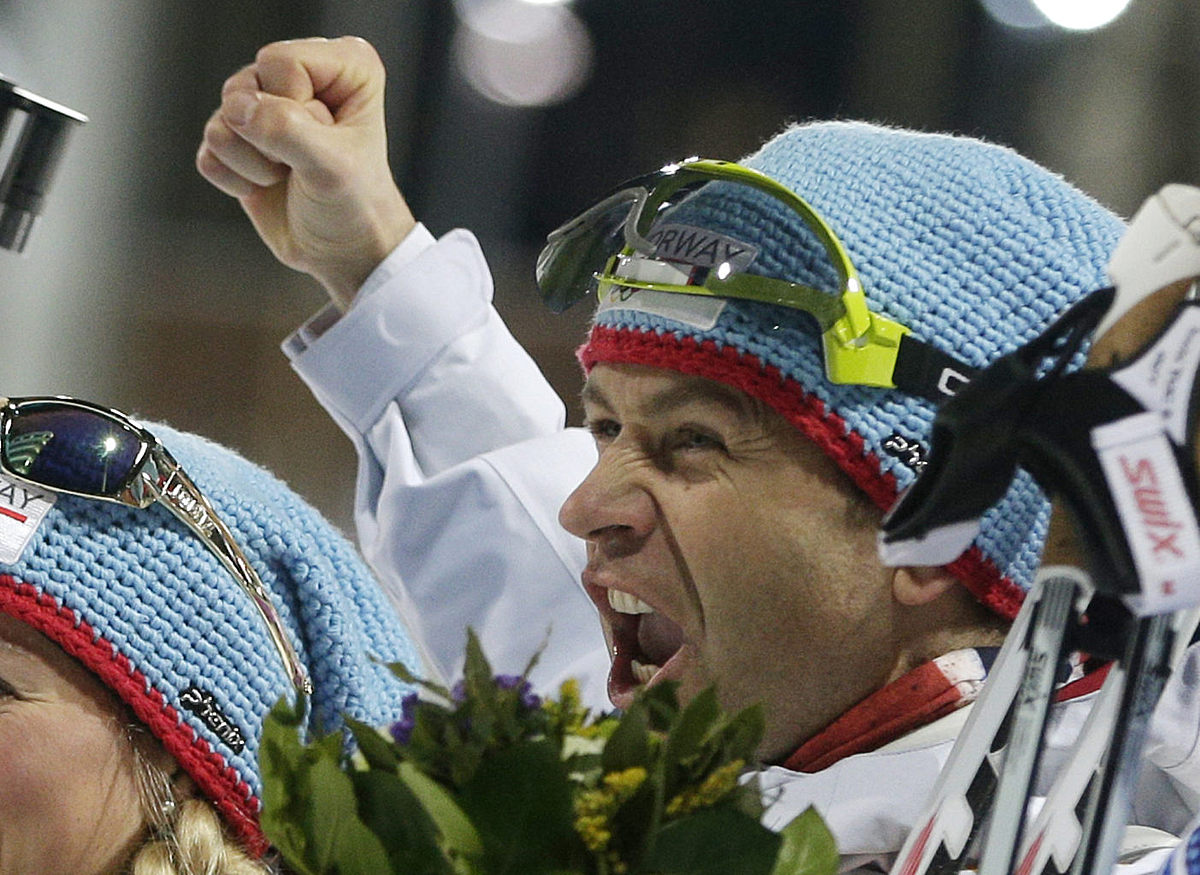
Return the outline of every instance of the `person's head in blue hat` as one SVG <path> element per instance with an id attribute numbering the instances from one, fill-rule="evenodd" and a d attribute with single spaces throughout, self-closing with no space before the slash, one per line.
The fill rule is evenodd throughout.
<path id="1" fill-rule="evenodd" d="M 240 456 L 199 437 L 156 424 L 148 431 L 114 411 L 67 399 L 4 399 L 0 467 L 0 869 L 6 873 L 127 871 L 133 859 L 191 866 L 225 860 L 216 871 L 267 871 L 259 859 L 268 848 L 258 819 L 263 786 L 258 757 L 264 716 L 278 701 L 308 690 L 307 730 L 335 731 L 346 714 L 377 725 L 396 717 L 406 689 L 385 665 L 396 661 L 420 671 L 417 650 L 351 544 L 285 484 Z M 119 501 L 93 497 L 108 489 Z"/>
<path id="2" fill-rule="evenodd" d="M 769 710 L 765 755 L 808 768 L 815 759 L 794 752 L 805 740 L 859 731 L 830 725 L 865 701 L 866 724 L 880 718 L 889 685 L 933 664 L 943 676 L 946 656 L 997 643 L 1033 578 L 1048 517 L 1047 501 L 1025 475 L 987 516 L 972 546 L 945 567 L 884 567 L 875 553 L 879 518 L 924 465 L 935 408 L 975 371 L 1034 337 L 1080 296 L 1107 285 L 1104 268 L 1124 226 L 1116 216 L 1054 174 L 1004 147 L 969 138 L 909 131 L 855 122 L 828 122 L 791 126 L 739 165 L 688 160 L 634 182 L 554 233 L 538 265 L 543 296 L 559 306 L 598 284 L 599 308 L 580 357 L 588 377 L 582 399 L 601 454 L 597 467 L 563 506 L 562 523 L 590 544 L 586 579 L 614 654 L 610 688 L 620 705 L 647 681 L 674 679 L 690 694 L 715 681 L 727 707 L 763 701 Z M 927 718 L 898 716 L 896 728 Z M 952 695 L 930 711 L 958 706 Z"/>

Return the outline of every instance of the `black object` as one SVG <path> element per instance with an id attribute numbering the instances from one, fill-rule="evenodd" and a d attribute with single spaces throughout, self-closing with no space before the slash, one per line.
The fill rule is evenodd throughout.
<path id="1" fill-rule="evenodd" d="M 36 218 L 41 213 L 46 195 L 65 148 L 68 135 L 72 128 L 87 121 L 87 117 L 66 107 L 40 97 L 18 86 L 10 80 L 0 76 L 0 143 L 10 135 L 10 126 L 22 124 L 0 180 L 0 247 L 19 253 L 24 249 Z"/>

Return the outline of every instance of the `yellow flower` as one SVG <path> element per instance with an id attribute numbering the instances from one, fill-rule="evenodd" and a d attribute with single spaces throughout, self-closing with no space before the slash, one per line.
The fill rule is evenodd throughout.
<path id="1" fill-rule="evenodd" d="M 604 787 L 613 793 L 619 803 L 631 797 L 645 781 L 647 777 L 646 769 L 642 767 L 631 767 L 618 772 L 608 773 L 603 778 Z"/>
<path id="2" fill-rule="evenodd" d="M 591 852 L 599 852 L 605 850 L 612 837 L 610 821 L 623 802 L 631 797 L 646 780 L 647 772 L 643 767 L 632 767 L 621 771 L 604 774 L 600 788 L 579 792 L 574 801 L 575 822 L 573 826 Z"/>
<path id="3" fill-rule="evenodd" d="M 594 852 L 604 851 L 612 837 L 611 832 L 608 828 L 608 818 L 603 815 L 585 815 L 576 817 L 574 827 L 588 849 Z"/>
<path id="4" fill-rule="evenodd" d="M 582 707 L 582 702 L 578 682 L 573 678 L 569 678 L 560 685 L 558 702 L 554 703 L 555 709 L 560 717 L 564 721 L 563 730 L 568 733 L 574 733 L 580 728 L 587 713 Z"/>
<path id="5" fill-rule="evenodd" d="M 610 810 L 612 799 L 611 795 L 601 790 L 587 790 L 579 793 L 575 799 L 574 806 L 577 815 L 586 815 L 605 814 Z"/>
<path id="6" fill-rule="evenodd" d="M 736 759 L 714 770 L 695 788 L 686 788 L 669 801 L 665 810 L 669 817 L 682 816 L 703 808 L 712 806 L 723 798 L 736 786 L 738 777 L 744 766 L 744 760 Z"/>

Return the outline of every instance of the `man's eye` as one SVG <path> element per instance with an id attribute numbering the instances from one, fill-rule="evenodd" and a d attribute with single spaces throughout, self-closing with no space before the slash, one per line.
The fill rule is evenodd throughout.
<path id="1" fill-rule="evenodd" d="M 675 450 L 692 451 L 716 450 L 725 451 L 724 442 L 717 436 L 709 432 L 689 428 L 677 430 L 674 434 L 671 448 Z"/>
<path id="2" fill-rule="evenodd" d="M 619 435 L 620 431 L 620 425 L 615 420 L 607 419 L 589 419 L 586 424 L 588 430 L 596 441 L 601 442 L 611 441 Z"/>

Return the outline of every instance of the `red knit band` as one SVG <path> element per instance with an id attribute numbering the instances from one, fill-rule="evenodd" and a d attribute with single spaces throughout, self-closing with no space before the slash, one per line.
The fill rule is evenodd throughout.
<path id="1" fill-rule="evenodd" d="M 882 511 L 891 508 L 899 494 L 894 475 L 883 471 L 880 460 L 859 434 L 850 430 L 845 421 L 795 380 L 782 375 L 776 366 L 764 366 L 758 358 L 728 345 L 719 348 L 714 341 L 654 332 L 593 326 L 588 340 L 576 354 L 586 373 L 600 362 L 639 364 L 671 370 L 724 383 L 768 404 L 823 450 Z M 1006 619 L 1014 619 L 1024 598 L 1024 590 L 1009 578 L 1002 576 L 996 565 L 975 544 L 945 567 L 984 605 Z"/>
<path id="2" fill-rule="evenodd" d="M 180 718 L 178 713 L 131 663 L 129 659 L 68 608 L 8 574 L 0 574 L 0 612 L 22 621 L 46 636 L 95 674 L 129 706 L 139 720 L 147 726 L 214 804 L 249 852 L 260 857 L 269 846 L 258 821 L 259 801 L 234 769 Z"/>

